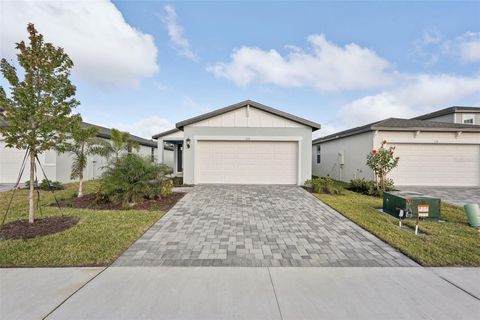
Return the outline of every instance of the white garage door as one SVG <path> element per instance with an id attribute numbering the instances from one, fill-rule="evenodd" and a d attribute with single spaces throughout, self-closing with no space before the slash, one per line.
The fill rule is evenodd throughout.
<path id="1" fill-rule="evenodd" d="M 196 146 L 196 183 L 218 183 L 241 184 L 297 184 L 297 178 L 298 174 L 297 165 L 298 153 L 297 142 L 261 141 L 199 141 Z"/>
<path id="2" fill-rule="evenodd" d="M 21 150 L 13 148 L 5 148 L 5 142 L 0 141 L 0 183 L 15 183 L 18 177 L 22 162 L 25 155 L 25 150 Z M 29 165 L 27 165 L 21 180 L 22 182 L 28 179 L 28 175 Z"/>
<path id="3" fill-rule="evenodd" d="M 452 145 L 430 144 L 398 144 L 396 147 L 396 153 L 400 158 L 399 167 L 391 171 L 391 176 L 394 180 L 396 185 L 414 185 L 437 186 L 476 186 L 480 185 L 480 145 Z"/>

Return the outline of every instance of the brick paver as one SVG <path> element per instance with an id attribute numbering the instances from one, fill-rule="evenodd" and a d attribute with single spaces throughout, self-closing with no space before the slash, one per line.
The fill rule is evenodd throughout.
<path id="1" fill-rule="evenodd" d="M 416 266 L 413 261 L 347 219 L 301 188 L 294 186 L 218 185 L 199 185 L 194 188 L 169 211 L 166 215 L 157 222 L 115 262 L 113 266 L 306 266 Z"/>

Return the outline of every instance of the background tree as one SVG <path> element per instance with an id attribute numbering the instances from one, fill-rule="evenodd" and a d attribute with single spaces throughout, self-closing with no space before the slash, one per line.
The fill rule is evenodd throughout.
<path id="1" fill-rule="evenodd" d="M 83 196 L 83 189 L 84 171 L 87 165 L 87 160 L 89 156 L 99 155 L 102 156 L 108 156 L 110 151 L 110 143 L 102 139 L 97 137 L 98 132 L 98 128 L 92 127 L 88 127 L 82 128 L 81 123 L 78 121 L 72 129 L 71 137 L 72 141 L 65 147 L 65 151 L 70 153 L 73 155 L 73 159 L 71 171 L 71 179 L 79 178 L 78 197 Z"/>
<path id="2" fill-rule="evenodd" d="M 386 189 L 386 184 L 387 174 L 393 169 L 398 166 L 399 161 L 399 157 L 395 157 L 394 154 L 395 147 L 391 147 L 387 148 L 387 141 L 383 140 L 378 150 L 374 149 L 371 153 L 367 155 L 367 165 L 373 170 L 375 174 L 377 179 L 376 183 L 378 191 L 384 192 Z"/>
<path id="3" fill-rule="evenodd" d="M 133 149 L 138 151 L 140 147 L 138 143 L 134 141 L 130 138 L 130 134 L 127 132 L 123 132 L 117 129 L 111 129 L 111 146 L 112 146 L 111 150 L 114 155 L 116 161 L 119 157 L 122 151 L 131 152 L 132 148 Z"/>
<path id="4" fill-rule="evenodd" d="M 33 24 L 28 24 L 29 45 L 22 41 L 16 44 L 18 65 L 23 68 L 23 80 L 20 80 L 15 67 L 2 57 L 0 64 L 0 71 L 11 87 L 9 97 L 4 89 L 0 85 L 0 107 L 5 110 L 3 116 L 8 125 L 0 129 L 8 148 L 28 149 L 30 168 L 30 182 L 35 180 L 35 160 L 37 155 L 49 149 L 64 150 L 69 129 L 78 119 L 78 115 L 72 115 L 73 110 L 79 103 L 74 97 L 76 89 L 69 79 L 71 69 L 73 65 L 72 61 L 62 48 L 55 47 L 50 43 L 45 43 L 42 35 L 38 33 Z M 34 183 L 30 183 L 29 202 L 29 222 L 34 223 Z"/>

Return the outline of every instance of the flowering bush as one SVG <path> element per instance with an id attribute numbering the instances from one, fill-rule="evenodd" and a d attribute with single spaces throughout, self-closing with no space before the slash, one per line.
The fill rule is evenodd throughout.
<path id="1" fill-rule="evenodd" d="M 376 183 L 377 189 L 381 192 L 386 191 L 387 187 L 387 182 L 391 184 L 390 179 L 387 180 L 387 174 L 393 169 L 398 166 L 399 161 L 399 157 L 395 157 L 394 154 L 395 147 L 387 147 L 387 142 L 385 139 L 378 150 L 374 149 L 371 153 L 367 155 L 367 164 L 374 172 L 376 176 Z"/>

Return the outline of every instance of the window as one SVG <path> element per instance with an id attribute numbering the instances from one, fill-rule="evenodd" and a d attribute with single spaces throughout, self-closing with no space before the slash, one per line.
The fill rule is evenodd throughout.
<path id="1" fill-rule="evenodd" d="M 153 148 L 151 148 L 151 161 L 154 162 L 155 162 L 155 149 Z"/>
<path id="2" fill-rule="evenodd" d="M 462 114 L 462 123 L 465 124 L 475 124 L 475 115 L 473 114 Z"/>
<path id="3" fill-rule="evenodd" d="M 321 163 L 321 146 L 319 145 L 317 145 L 316 152 L 317 152 L 316 157 L 316 163 L 319 164 Z"/>

